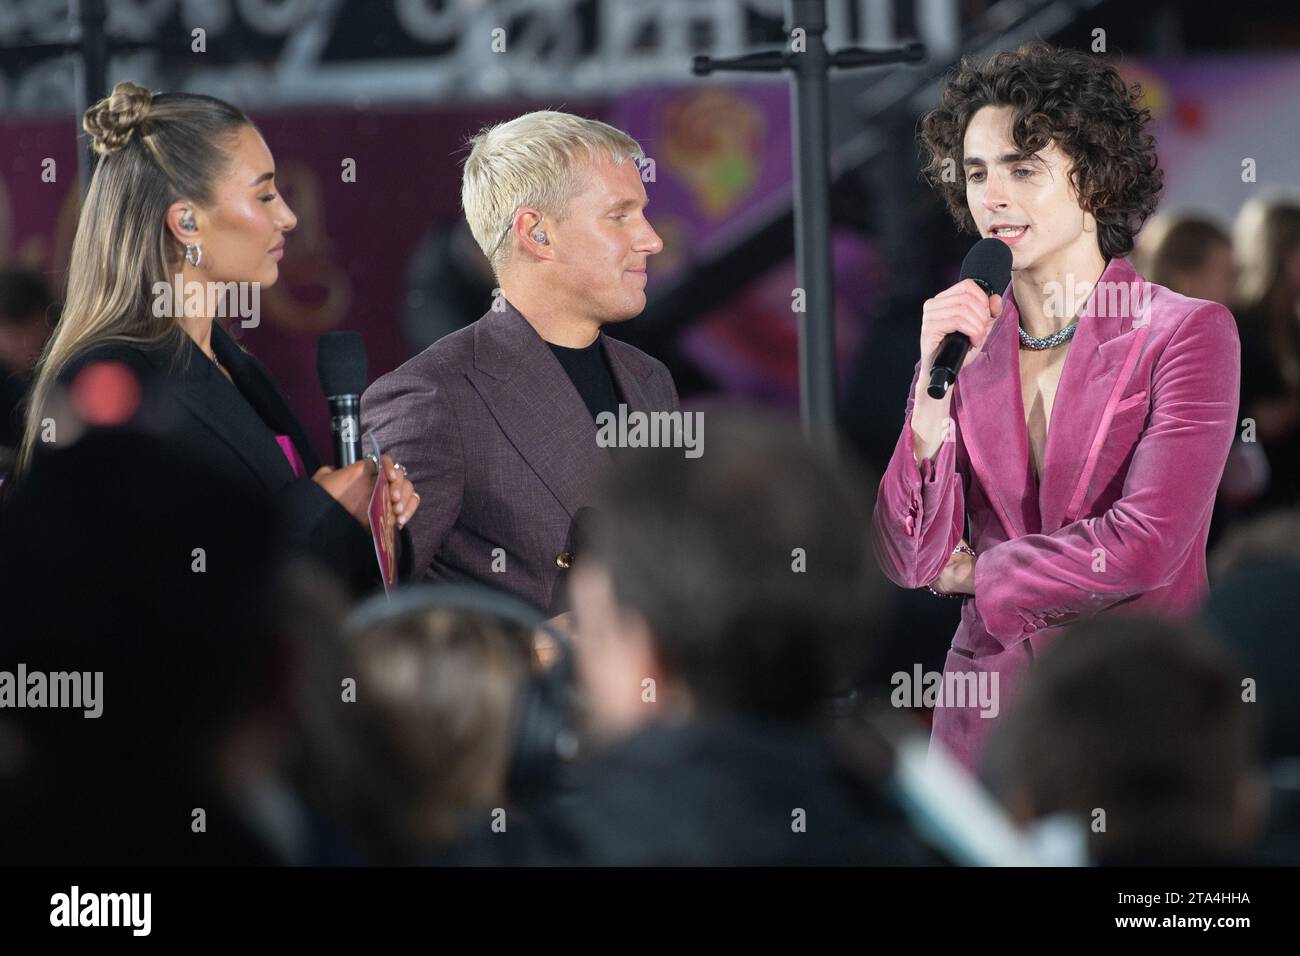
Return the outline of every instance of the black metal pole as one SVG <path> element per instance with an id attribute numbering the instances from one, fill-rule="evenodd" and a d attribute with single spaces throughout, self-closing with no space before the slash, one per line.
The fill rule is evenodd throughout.
<path id="1" fill-rule="evenodd" d="M 78 39 L 79 53 L 76 66 L 77 82 L 77 135 L 81 136 L 81 118 L 89 108 L 106 94 L 109 43 L 106 33 L 106 0 L 74 0 L 70 10 L 71 16 L 79 25 Z M 78 149 L 80 186 L 83 198 L 87 192 L 97 160 L 88 140 Z"/>
<path id="2" fill-rule="evenodd" d="M 773 72 L 789 69 L 795 73 L 791 96 L 795 187 L 793 204 L 797 271 L 803 309 L 799 316 L 799 349 L 801 416 L 805 434 L 812 442 L 833 451 L 835 443 L 837 378 L 835 360 L 830 194 L 829 68 L 873 67 L 918 62 L 926 57 L 923 45 L 914 42 L 886 50 L 843 49 L 829 54 L 823 37 L 826 29 L 825 0 L 786 0 L 791 46 L 781 51 L 766 51 L 732 58 L 694 57 L 693 72 L 702 76 L 716 71 Z M 794 30 L 802 30 L 796 45 Z"/>
<path id="3" fill-rule="evenodd" d="M 836 420 L 836 377 L 829 197 L 829 57 L 823 37 L 826 29 L 825 0 L 788 0 L 789 32 L 801 29 L 804 50 L 793 49 L 790 58 L 795 75 L 791 93 L 792 122 L 795 134 L 794 173 L 797 186 L 794 204 L 797 275 L 804 297 L 804 311 L 799 314 L 799 351 L 801 418 L 806 436 L 813 441 L 833 448 Z"/>

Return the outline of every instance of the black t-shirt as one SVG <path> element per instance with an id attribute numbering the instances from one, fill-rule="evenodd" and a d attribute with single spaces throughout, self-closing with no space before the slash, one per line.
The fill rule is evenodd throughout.
<path id="1" fill-rule="evenodd" d="M 618 388 L 611 371 L 599 336 L 591 345 L 584 348 L 571 348 L 548 343 L 553 352 L 587 406 L 594 420 L 602 412 L 607 411 L 616 416 L 621 399 Z"/>

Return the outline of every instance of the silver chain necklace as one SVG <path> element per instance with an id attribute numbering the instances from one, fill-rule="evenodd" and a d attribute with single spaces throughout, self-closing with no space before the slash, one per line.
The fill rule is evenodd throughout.
<path id="1" fill-rule="evenodd" d="M 1018 324 L 1021 348 L 1033 350 L 1045 350 L 1054 348 L 1072 339 L 1078 327 L 1077 319 L 1068 326 L 1048 336 L 1039 338 L 1030 335 Z"/>
<path id="2" fill-rule="evenodd" d="M 220 372 L 224 374 L 224 369 L 217 357 L 214 348 L 211 354 L 199 347 L 201 352 L 212 364 Z"/>

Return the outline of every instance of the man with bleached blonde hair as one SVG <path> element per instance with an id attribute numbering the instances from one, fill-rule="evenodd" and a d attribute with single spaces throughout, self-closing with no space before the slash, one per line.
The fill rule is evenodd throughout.
<path id="1" fill-rule="evenodd" d="M 600 413 L 678 411 L 678 399 L 671 375 L 662 363 L 602 333 L 603 325 L 629 320 L 644 311 L 648 259 L 663 245 L 644 214 L 648 200 L 641 176 L 643 153 L 636 140 L 607 124 L 562 112 L 535 111 L 474 135 L 462 178 L 462 205 L 472 234 L 493 266 L 500 287 L 488 311 L 472 325 L 448 335 L 376 382 L 363 394 L 363 427 L 373 430 L 383 449 L 404 463 L 423 500 L 410 524 L 415 572 L 436 581 L 477 581 L 514 594 L 549 612 L 563 610 L 565 571 L 575 562 L 575 519 L 592 504 L 610 452 L 599 444 L 596 418 Z"/>

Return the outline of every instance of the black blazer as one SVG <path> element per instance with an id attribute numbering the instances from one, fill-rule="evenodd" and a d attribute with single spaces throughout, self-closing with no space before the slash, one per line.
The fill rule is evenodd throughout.
<path id="1" fill-rule="evenodd" d="M 301 425 L 264 365 L 236 344 L 217 322 L 213 325 L 211 343 L 216 356 L 235 382 L 228 381 L 187 335 L 179 354 L 166 347 L 148 348 L 115 341 L 94 346 L 75 358 L 60 375 L 60 382 L 68 385 L 85 366 L 100 361 L 121 361 L 139 375 L 145 390 L 140 422 L 225 479 L 251 496 L 268 498 L 290 546 L 305 551 L 327 565 L 358 593 L 381 583 L 370 533 L 310 477 L 322 464 Z M 276 438 L 277 433 L 290 437 L 305 466 L 304 477 L 296 477 Z"/>

